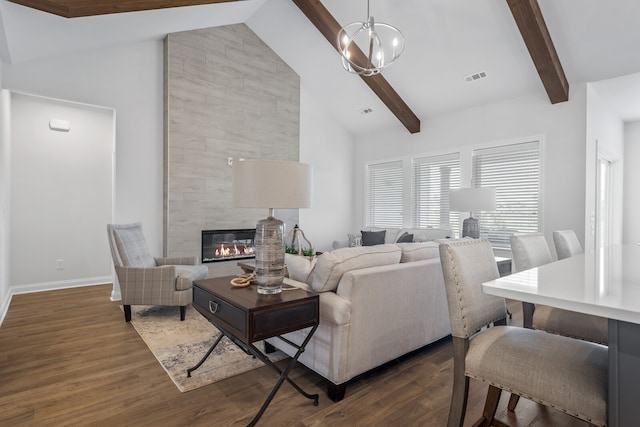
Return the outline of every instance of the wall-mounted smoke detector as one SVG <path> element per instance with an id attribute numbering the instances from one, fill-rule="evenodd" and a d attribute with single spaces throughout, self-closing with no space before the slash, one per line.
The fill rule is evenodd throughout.
<path id="1" fill-rule="evenodd" d="M 486 72 L 482 71 L 477 73 L 468 75 L 464 77 L 464 80 L 468 82 L 476 81 L 487 77 L 487 76 Z"/>
<path id="2" fill-rule="evenodd" d="M 367 107 L 360 110 L 360 114 L 366 115 L 371 113 L 373 112 L 372 108 L 368 107 Z"/>

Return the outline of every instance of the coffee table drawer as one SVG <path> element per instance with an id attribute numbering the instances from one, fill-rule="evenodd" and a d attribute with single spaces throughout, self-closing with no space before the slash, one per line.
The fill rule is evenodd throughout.
<path id="1" fill-rule="evenodd" d="M 241 337 L 246 337 L 247 333 L 246 312 L 216 296 L 209 293 L 198 287 L 194 287 L 194 302 L 195 308 L 207 318 L 216 322 L 221 321 L 225 326 L 233 328 L 237 332 L 239 332 Z"/>

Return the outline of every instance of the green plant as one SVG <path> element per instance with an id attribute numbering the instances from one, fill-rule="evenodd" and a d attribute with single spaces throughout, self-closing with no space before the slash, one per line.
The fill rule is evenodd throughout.
<path id="1" fill-rule="evenodd" d="M 285 248 L 285 252 L 291 254 L 298 255 L 298 249 L 292 246 L 286 244 Z M 302 255 L 305 256 L 310 257 L 314 256 L 314 253 L 313 248 L 303 248 L 302 251 Z"/>

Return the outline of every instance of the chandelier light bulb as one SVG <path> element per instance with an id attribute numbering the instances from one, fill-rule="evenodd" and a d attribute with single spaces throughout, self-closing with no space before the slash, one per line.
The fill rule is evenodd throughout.
<path id="1" fill-rule="evenodd" d="M 367 0 L 367 20 L 363 22 L 353 22 L 345 26 L 339 31 L 337 39 L 337 46 L 341 56 L 343 67 L 349 72 L 366 76 L 378 74 L 384 68 L 392 64 L 404 50 L 404 35 L 395 27 L 385 23 L 375 22 L 373 17 L 369 15 L 369 0 Z"/>

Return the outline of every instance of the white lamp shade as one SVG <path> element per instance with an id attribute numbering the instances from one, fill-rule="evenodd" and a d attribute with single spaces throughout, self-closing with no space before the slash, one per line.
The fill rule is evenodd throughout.
<path id="1" fill-rule="evenodd" d="M 312 167 L 307 164 L 292 161 L 270 160 L 246 160 L 233 163 L 233 205 L 237 207 L 281 209 L 298 208 L 307 208 L 311 206 L 312 188 Z"/>
<path id="2" fill-rule="evenodd" d="M 496 211 L 496 191 L 495 187 L 484 187 L 480 188 L 463 188 L 450 190 L 450 210 L 460 212 L 471 212 L 492 211 Z"/>

